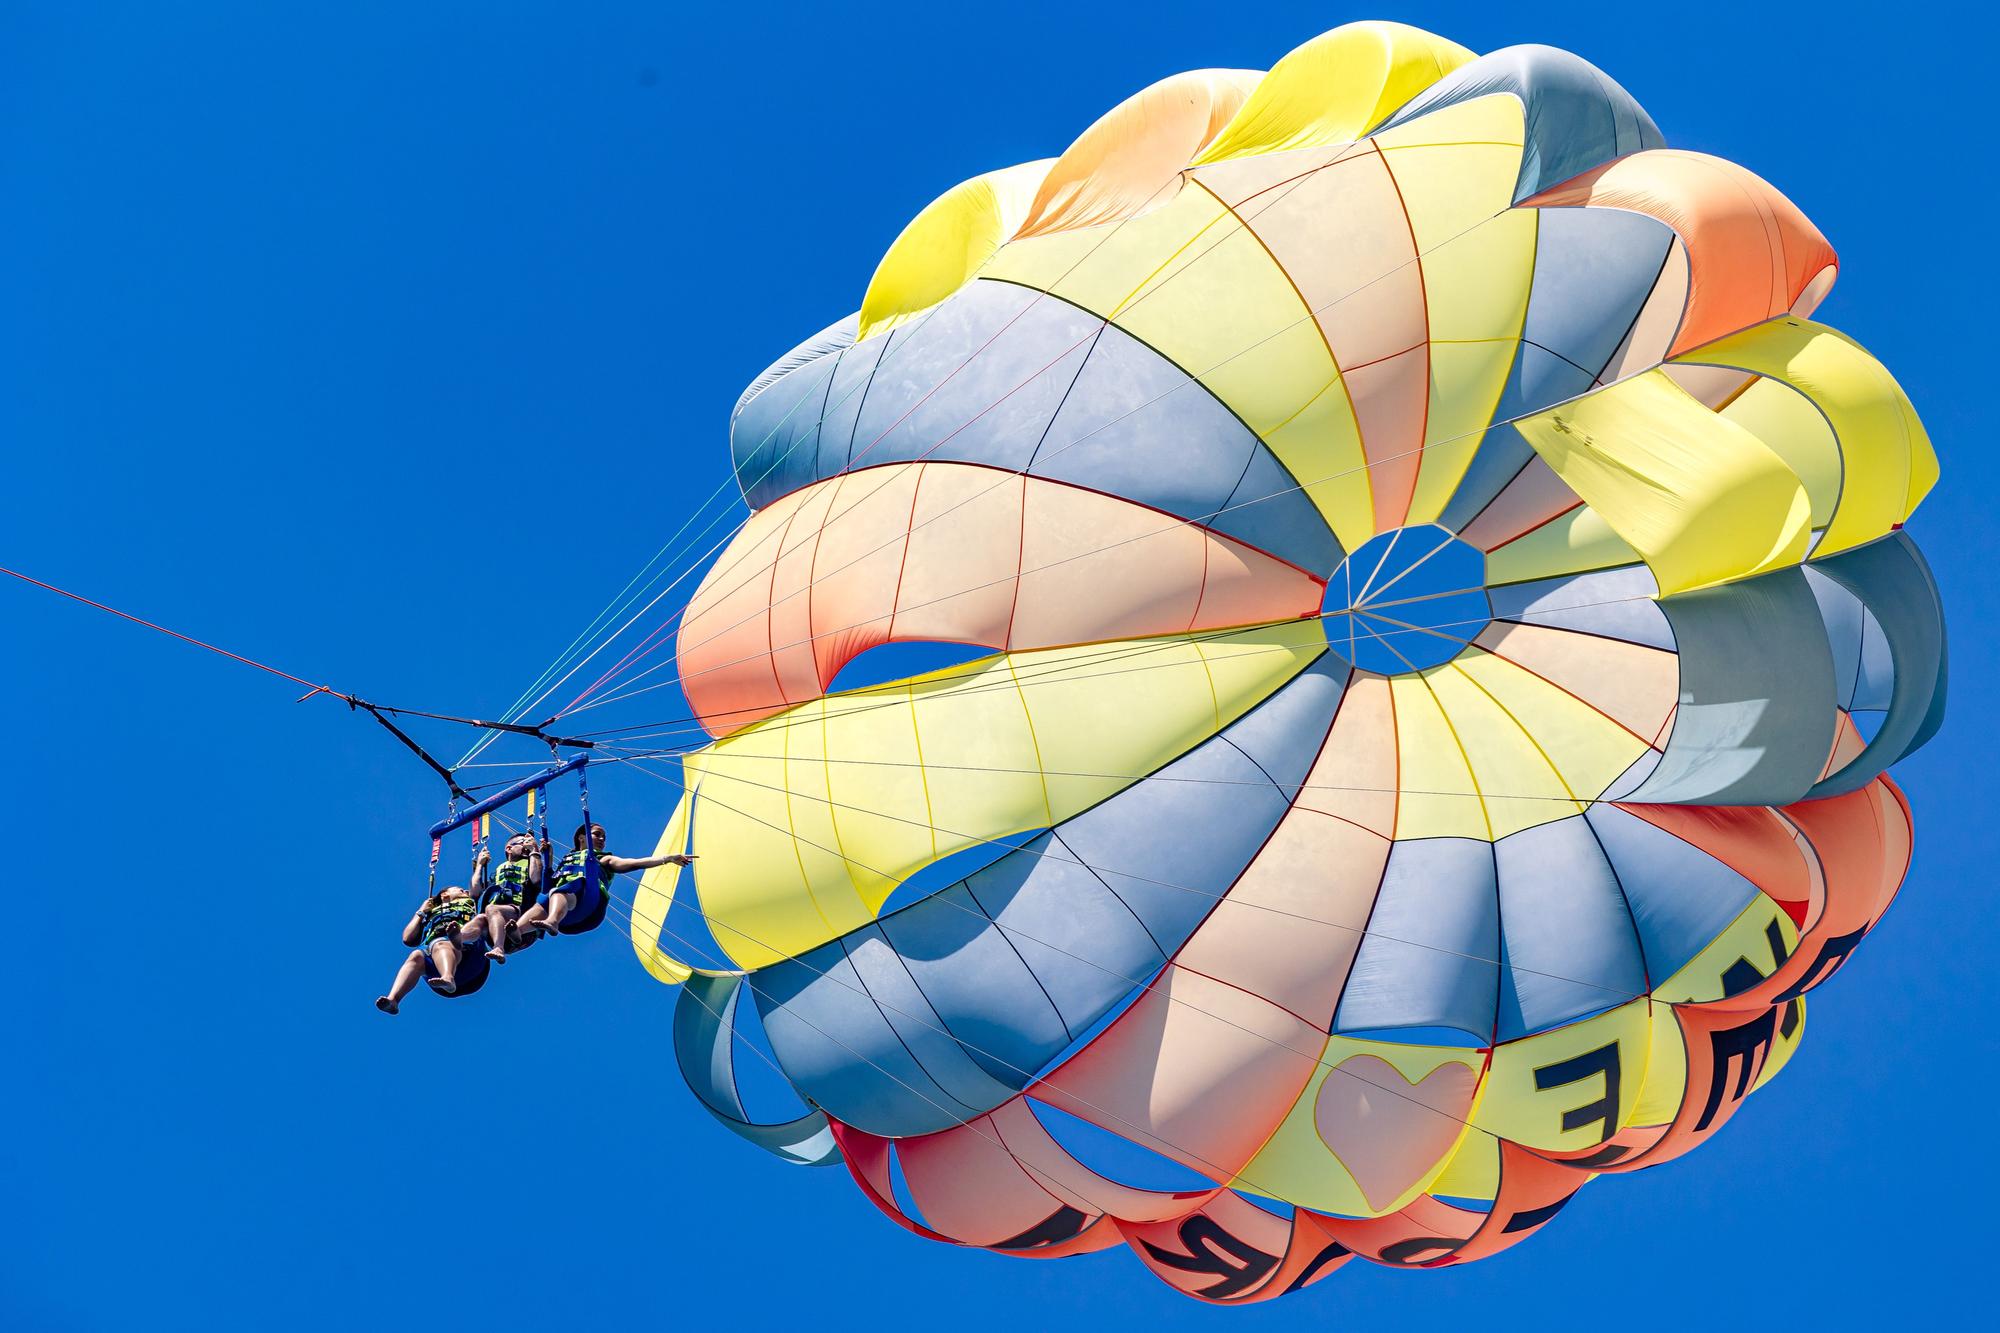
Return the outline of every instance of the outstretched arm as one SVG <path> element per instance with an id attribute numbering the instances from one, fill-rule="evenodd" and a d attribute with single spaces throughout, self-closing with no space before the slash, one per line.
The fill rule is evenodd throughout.
<path id="1" fill-rule="evenodd" d="M 490 849 L 482 846 L 477 854 L 470 889 L 471 893 L 476 900 L 488 885 L 487 869 L 490 861 Z"/>
<path id="2" fill-rule="evenodd" d="M 685 866 L 697 859 L 693 854 L 678 854 L 641 858 L 624 858 L 601 853 L 597 859 L 605 869 L 615 874 L 644 870 L 670 864 Z"/>

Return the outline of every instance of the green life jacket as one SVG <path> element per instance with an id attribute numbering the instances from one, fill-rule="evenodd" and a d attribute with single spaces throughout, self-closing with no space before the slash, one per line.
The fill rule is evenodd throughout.
<path id="1" fill-rule="evenodd" d="M 517 860 L 508 859 L 489 869 L 486 882 L 479 895 L 478 901 L 481 909 L 495 902 L 524 907 L 532 891 L 528 857 Z"/>
<path id="2" fill-rule="evenodd" d="M 423 939 L 428 942 L 449 932 L 454 933 L 477 913 L 477 904 L 470 897 L 441 901 L 426 914 L 422 926 Z"/>
<path id="3" fill-rule="evenodd" d="M 558 863 L 553 882 L 554 891 L 581 893 L 586 875 L 586 859 L 589 854 L 585 850 L 579 849 L 565 854 Z M 600 889 L 606 889 L 613 874 L 598 861 L 597 879 Z"/>

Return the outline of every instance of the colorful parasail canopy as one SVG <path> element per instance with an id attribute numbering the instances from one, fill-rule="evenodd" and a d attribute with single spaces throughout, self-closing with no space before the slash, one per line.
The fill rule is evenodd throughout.
<path id="1" fill-rule="evenodd" d="M 1837 272 L 1830 244 L 1781 193 L 1731 162 L 1673 149 L 1625 89 L 1573 54 L 1533 45 L 1483 55 L 1398 23 L 1352 23 L 1309 41 L 1265 72 L 1207 69 L 1162 80 L 1109 111 L 1058 156 L 966 180 L 923 209 L 884 255 L 858 311 L 783 356 L 742 395 L 730 429 L 735 472 L 754 514 L 693 597 L 677 639 L 679 678 L 713 742 L 683 758 L 686 793 L 660 845 L 701 854 L 691 895 L 734 970 L 693 969 L 665 923 L 682 870 L 651 871 L 634 908 L 634 945 L 653 976 L 679 987 L 675 1050 L 695 1096 L 736 1133 L 799 1162 L 842 1163 L 885 1213 L 919 1235 L 1041 1259 L 1124 1245 L 1176 1289 L 1212 1302 L 1258 1301 L 1304 1287 L 1352 1259 L 1427 1268 L 1485 1257 L 1534 1233 L 1590 1179 L 1658 1164 L 1700 1145 L 1794 1054 L 1808 990 L 1838 969 L 1895 896 L 1912 853 L 1909 807 L 1884 770 L 1936 731 L 1946 691 L 1938 590 L 1902 525 L 1938 476 L 1931 444 L 1896 380 L 1853 340 L 1809 318 Z M 917 640 L 982 646 L 985 656 L 889 684 L 833 690 L 842 668 L 880 646 Z M 801 1100 L 791 1117 L 759 1120 L 742 1094 L 745 1052 L 769 1057 Z M 1123 1178 L 1102 1149 L 1115 1139 L 1183 1173 L 1172 1189 Z"/>

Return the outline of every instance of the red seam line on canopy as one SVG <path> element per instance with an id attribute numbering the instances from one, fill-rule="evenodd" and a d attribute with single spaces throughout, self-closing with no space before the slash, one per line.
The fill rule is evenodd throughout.
<path id="1" fill-rule="evenodd" d="M 55 593 L 72 600 L 119 617 L 144 627 L 307 687 L 317 692 L 325 692 L 344 699 L 348 697 L 328 687 L 150 621 L 114 607 L 0 565 L 0 573 Z"/>
<path id="2" fill-rule="evenodd" d="M 1425 332 L 1424 341 L 1427 380 L 1434 380 L 1435 370 L 1430 349 L 1434 328 L 1428 301 L 1428 281 L 1423 264 L 1424 250 L 1415 234 L 1414 222 L 1409 213 L 1407 202 L 1390 160 L 1377 143 L 1377 152 L 1401 210 L 1410 242 L 1417 275 Z M 1410 480 L 1408 493 L 1402 496 L 1396 516 L 1396 526 L 1407 526 L 1409 511 L 1422 480 L 1422 472 L 1430 460 L 1420 451 Z M 1431 395 L 1426 392 L 1419 433 L 1420 442 L 1428 440 Z M 1371 506 L 1374 499 L 1371 479 Z M 1365 441 L 1362 454 L 1367 457 Z M 1531 289 L 1533 271 L 1530 267 Z M 1361 431 L 1357 420 L 1357 435 Z M 1494 411 L 1498 408 L 1497 396 Z M 1380 517 L 1377 513 L 1378 529 Z"/>

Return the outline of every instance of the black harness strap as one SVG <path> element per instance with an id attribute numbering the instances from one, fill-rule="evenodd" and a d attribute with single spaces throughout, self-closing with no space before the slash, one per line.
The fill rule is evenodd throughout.
<path id="1" fill-rule="evenodd" d="M 447 784 L 453 796 L 457 798 L 471 799 L 469 795 L 456 781 L 454 773 L 432 756 L 392 722 L 375 706 L 364 701 L 350 698 L 350 706 L 364 709 L 441 777 Z"/>
<path id="2" fill-rule="evenodd" d="M 374 705 L 364 700 L 349 698 L 350 704 L 360 706 L 379 716 L 384 713 L 418 717 L 507 733 L 531 736 L 555 746 L 589 749 L 594 748 L 596 743 L 590 740 L 549 735 L 545 730 L 548 722 L 536 726 L 498 722 L 384 705 Z"/>

